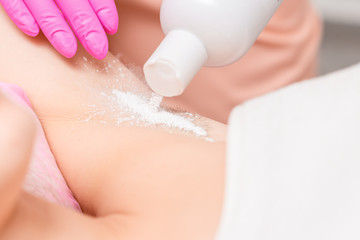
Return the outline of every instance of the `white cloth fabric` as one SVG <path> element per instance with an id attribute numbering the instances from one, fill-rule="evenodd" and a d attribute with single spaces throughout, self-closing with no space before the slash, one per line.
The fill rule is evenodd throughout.
<path id="1" fill-rule="evenodd" d="M 350 68 L 320 78 L 298 83 L 248 102 L 234 109 L 229 125 L 226 194 L 222 219 L 216 240 L 305 240 L 360 239 L 360 64 Z"/>

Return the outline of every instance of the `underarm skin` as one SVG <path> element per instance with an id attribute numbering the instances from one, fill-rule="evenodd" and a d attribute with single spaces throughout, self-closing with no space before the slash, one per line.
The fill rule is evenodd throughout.
<path id="1" fill-rule="evenodd" d="M 9 223 L 8 236 L 14 236 L 17 229 L 22 228 L 28 239 L 53 239 L 52 232 L 60 239 L 71 239 L 78 228 L 77 239 L 102 239 L 107 236 L 117 239 L 173 239 L 200 239 L 208 240 L 213 239 L 220 217 L 223 195 L 225 155 L 225 127 L 217 123 L 201 118 L 195 121 L 197 125 L 206 129 L 209 137 L 216 142 L 210 142 L 191 133 L 165 127 L 154 127 L 135 126 L 130 123 L 118 124 L 119 112 L 111 110 L 107 97 L 114 88 L 142 95 L 151 95 L 147 87 L 115 58 L 111 54 L 102 62 L 95 61 L 82 50 L 71 60 L 66 60 L 56 53 L 43 38 L 31 39 L 24 36 L 13 25 L 0 6 L 0 32 L 5 33 L 0 38 L 0 80 L 21 86 L 28 95 L 41 122 L 57 162 L 64 176 L 86 215 L 82 215 L 41 201 L 26 194 L 19 200 L 19 209 Z M 30 226 L 34 226 L 49 225 L 50 233 Z M 98 114 L 94 114 L 94 108 L 102 111 Z"/>

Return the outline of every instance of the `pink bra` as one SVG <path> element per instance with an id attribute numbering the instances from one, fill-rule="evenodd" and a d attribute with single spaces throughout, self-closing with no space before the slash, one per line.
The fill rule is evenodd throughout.
<path id="1" fill-rule="evenodd" d="M 54 156 L 51 151 L 47 141 L 43 130 L 39 121 L 37 121 L 38 127 L 37 136 L 28 172 L 23 186 L 24 190 L 34 195 L 60 205 L 79 211 L 81 211 L 81 209 L 74 197 L 59 169 Z M 32 114 L 36 116 L 32 108 L 30 101 L 23 90 L 16 85 L 0 82 L 0 88 L 6 95 L 19 104 L 30 109 Z"/>

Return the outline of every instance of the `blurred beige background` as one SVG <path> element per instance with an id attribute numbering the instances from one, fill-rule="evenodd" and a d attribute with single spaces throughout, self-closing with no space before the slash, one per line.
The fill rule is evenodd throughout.
<path id="1" fill-rule="evenodd" d="M 313 0 L 314 4 L 322 15 L 325 21 L 325 29 L 320 59 L 319 73 L 322 74 L 346 67 L 360 62 L 360 0 Z"/>

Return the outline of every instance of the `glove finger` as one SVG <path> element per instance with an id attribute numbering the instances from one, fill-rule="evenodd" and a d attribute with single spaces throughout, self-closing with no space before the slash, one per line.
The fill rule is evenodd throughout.
<path id="1" fill-rule="evenodd" d="M 73 29 L 80 42 L 91 55 L 98 59 L 104 59 L 108 51 L 108 40 L 105 31 L 90 4 L 88 0 L 55 0 Z"/>
<path id="2" fill-rule="evenodd" d="M 75 37 L 71 29 L 65 20 L 63 15 L 56 5 L 52 0 L 25 0 L 25 2 L 41 29 L 47 38 L 55 48 L 59 52 L 66 57 L 69 58 L 73 57 L 75 55 L 77 48 L 77 42 Z"/>
<path id="3" fill-rule="evenodd" d="M 26 34 L 33 37 L 37 36 L 39 33 L 39 28 L 34 18 L 27 7 L 23 1 L 24 0 L 0 0 L 1 5 L 2 5 L 9 16 L 12 20 L 18 27 L 20 29 Z"/>
<path id="4" fill-rule="evenodd" d="M 97 16 L 105 30 L 108 34 L 114 34 L 116 33 L 118 29 L 119 19 L 117 9 L 114 0 L 89 0 L 90 3 Z"/>

